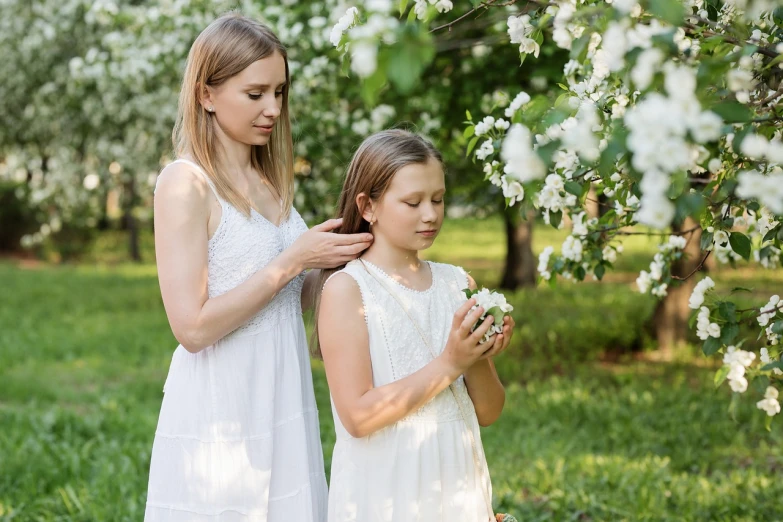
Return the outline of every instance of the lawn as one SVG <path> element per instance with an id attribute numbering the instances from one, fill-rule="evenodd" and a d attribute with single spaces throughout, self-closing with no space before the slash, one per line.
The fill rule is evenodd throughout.
<path id="1" fill-rule="evenodd" d="M 641 332 L 655 304 L 634 291 L 630 283 L 655 243 L 634 236 L 626 245 L 626 272 L 610 282 L 521 290 L 512 296 L 520 325 L 514 350 L 498 362 L 509 393 L 501 421 L 483 431 L 498 507 L 524 520 L 567 520 L 783 520 L 783 435 L 778 418 L 766 432 L 763 417 L 750 400 L 740 401 L 733 417 L 727 412 L 731 397 L 726 385 L 716 390 L 712 382 L 714 363 L 692 351 L 681 355 L 675 363 L 662 363 L 637 352 L 608 359 L 603 352 L 651 346 Z M 150 450 L 161 399 L 161 390 L 175 342 L 169 330 L 160 300 L 154 266 L 118 264 L 105 256 L 117 239 L 109 238 L 94 248 L 93 260 L 110 262 L 99 265 L 20 267 L 9 262 L 0 264 L 0 521 L 135 521 L 142 520 Z M 503 257 L 500 221 L 456 221 L 450 222 L 429 257 L 465 265 L 484 284 L 493 284 Z M 313 365 L 327 468 L 334 439 L 323 367 L 316 361 Z M 741 280 L 766 292 L 783 288 L 780 274 L 742 269 L 736 274 L 720 273 L 719 287 Z M 559 238 L 557 231 L 537 230 L 536 251 Z"/>

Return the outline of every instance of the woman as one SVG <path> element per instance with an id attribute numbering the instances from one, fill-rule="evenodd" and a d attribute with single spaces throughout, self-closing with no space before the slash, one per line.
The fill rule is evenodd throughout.
<path id="1" fill-rule="evenodd" d="M 308 230 L 293 204 L 292 144 L 288 110 L 289 72 L 285 48 L 267 26 L 233 13 L 214 21 L 199 35 L 190 50 L 179 100 L 179 113 L 173 136 L 178 158 L 159 175 L 155 198 L 155 244 L 162 298 L 173 333 L 179 342 L 171 363 L 152 453 L 145 521 L 325 521 L 327 495 L 314 394 L 301 311 L 310 294 L 303 270 L 340 266 L 368 247 L 373 237 L 367 233 L 344 236 L 329 232 L 342 222 L 335 219 Z"/>

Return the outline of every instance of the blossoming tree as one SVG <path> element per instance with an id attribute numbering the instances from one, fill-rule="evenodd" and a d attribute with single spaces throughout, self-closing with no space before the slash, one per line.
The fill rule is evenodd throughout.
<path id="1" fill-rule="evenodd" d="M 549 246 L 540 256 L 538 269 L 541 280 L 602 278 L 621 253 L 620 236 L 639 233 L 662 236 L 659 251 L 637 280 L 638 291 L 660 297 L 679 292 L 674 310 L 662 310 L 672 322 L 688 320 L 676 307 L 697 311 L 695 327 L 706 355 L 722 354 L 724 365 L 716 374 L 716 383 L 728 382 L 736 397 L 748 390 L 749 380 L 755 380 L 759 407 L 771 418 L 780 411 L 777 393 L 782 367 L 779 344 L 783 329 L 780 298 L 774 295 L 756 307 L 740 309 L 730 293 L 716 290 L 710 277 L 694 283 L 709 256 L 733 265 L 741 260 L 754 261 L 769 269 L 780 266 L 783 232 L 783 142 L 781 136 L 783 85 L 783 11 L 774 0 L 587 0 L 527 1 L 473 0 L 459 11 L 449 0 L 374 0 L 349 8 L 333 29 L 331 40 L 369 92 L 386 85 L 403 90 L 427 64 L 435 36 L 448 39 L 465 25 L 473 31 L 479 20 L 503 18 L 503 22 L 483 26 L 488 39 L 502 32 L 509 45 L 519 46 L 519 60 L 535 68 L 543 45 L 554 45 L 570 53 L 562 72 L 561 93 L 555 99 L 518 92 L 509 105 L 481 115 L 465 114 L 466 153 L 482 164 L 488 182 L 502 190 L 509 205 L 537 209 L 551 226 L 562 227 L 568 216 L 572 231 L 558 251 Z M 600 217 L 589 217 L 585 210 L 593 187 L 607 207 Z M 760 339 L 740 339 L 741 323 L 757 327 Z"/>

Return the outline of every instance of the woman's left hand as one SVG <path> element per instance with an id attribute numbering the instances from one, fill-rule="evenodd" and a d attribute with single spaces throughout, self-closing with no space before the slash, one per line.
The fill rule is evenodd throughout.
<path id="1" fill-rule="evenodd" d="M 481 359 L 493 358 L 501 353 L 509 346 L 515 324 L 514 320 L 509 316 L 505 316 L 504 319 L 503 329 L 502 333 L 496 334 L 497 338 L 493 346 L 482 355 Z"/>

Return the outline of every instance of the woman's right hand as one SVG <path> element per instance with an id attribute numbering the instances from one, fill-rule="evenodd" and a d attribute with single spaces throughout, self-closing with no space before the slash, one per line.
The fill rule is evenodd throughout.
<path id="1" fill-rule="evenodd" d="M 372 244 L 373 237 L 370 233 L 348 234 L 339 234 L 331 231 L 342 225 L 342 218 L 329 220 L 314 227 L 301 235 L 290 248 L 292 254 L 303 269 L 328 269 L 343 265 L 356 258 Z"/>
<path id="2" fill-rule="evenodd" d="M 469 311 L 476 303 L 475 299 L 471 298 L 462 305 L 454 314 L 452 326 L 446 346 L 441 356 L 448 365 L 462 374 L 492 348 L 498 336 L 492 336 L 485 344 L 480 342 L 485 333 L 489 330 L 494 321 L 494 317 L 490 315 L 471 333 L 471 328 L 480 318 L 484 311 L 483 307 L 477 307 L 474 311 Z"/>

